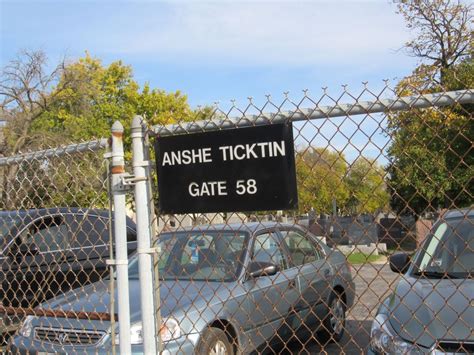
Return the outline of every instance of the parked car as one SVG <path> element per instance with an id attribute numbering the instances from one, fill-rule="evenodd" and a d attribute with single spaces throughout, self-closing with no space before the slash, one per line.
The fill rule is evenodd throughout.
<path id="1" fill-rule="evenodd" d="M 269 222 L 197 227 L 187 230 L 163 233 L 159 238 L 160 255 L 159 264 L 162 326 L 160 332 L 166 353 L 232 354 L 238 351 L 245 353 L 265 347 L 272 342 L 289 338 L 303 328 L 310 329 L 324 340 L 340 340 L 344 331 L 346 310 L 353 304 L 355 288 L 350 269 L 343 254 L 329 248 L 308 232 L 296 226 Z M 110 321 L 31 316 L 25 322 L 12 344 L 12 351 L 23 353 L 39 352 L 56 353 L 110 353 L 112 349 L 112 327 Z M 74 290 L 41 306 L 47 310 L 109 312 L 108 283 L 103 281 L 78 290 Z M 140 294 L 137 259 L 133 259 L 129 266 L 131 310 L 131 336 L 133 353 L 143 353 L 141 333 Z M 91 303 L 99 298 L 103 302 Z"/>
<path id="2" fill-rule="evenodd" d="M 412 258 L 407 254 L 395 254 L 390 259 L 390 266 L 393 271 L 404 274 L 391 295 L 382 302 L 372 326 L 369 354 L 474 354 L 474 209 L 451 211 L 442 216 L 433 227 L 431 232 L 420 249 Z"/>
<path id="3" fill-rule="evenodd" d="M 108 267 L 105 262 L 109 257 L 109 211 L 103 210 L 72 208 L 54 208 L 17 211 L 0 211 L 0 260 L 1 268 L 0 279 L 1 283 L 0 298 L 4 307 L 21 307 L 32 308 L 48 299 L 77 287 L 98 281 L 108 274 Z M 16 317 L 2 313 L 0 317 L 0 333 L 11 331 L 15 326 Z M 127 229 L 130 253 L 136 249 L 136 233 L 134 221 L 127 219 Z"/>

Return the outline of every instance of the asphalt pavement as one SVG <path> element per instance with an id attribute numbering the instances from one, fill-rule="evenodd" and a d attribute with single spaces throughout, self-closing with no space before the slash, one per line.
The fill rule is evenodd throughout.
<path id="1" fill-rule="evenodd" d="M 317 342 L 316 338 L 311 338 L 304 344 L 297 340 L 288 345 L 288 349 L 278 353 L 295 354 L 348 354 L 353 355 L 365 353 L 370 339 L 370 330 L 373 318 L 374 318 L 380 302 L 387 297 L 396 284 L 399 275 L 391 271 L 387 263 L 381 264 L 370 264 L 357 265 L 353 267 L 353 274 L 356 286 L 356 298 L 353 307 L 348 311 L 344 338 L 338 343 L 333 343 L 323 346 Z"/>

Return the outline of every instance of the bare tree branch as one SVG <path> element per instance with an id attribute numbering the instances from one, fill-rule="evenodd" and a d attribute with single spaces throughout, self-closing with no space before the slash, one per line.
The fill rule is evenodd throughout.
<path id="1" fill-rule="evenodd" d="M 473 32 L 471 26 L 474 18 L 472 12 L 474 8 L 472 4 L 466 4 L 458 0 L 394 0 L 398 7 L 398 11 L 405 19 L 407 27 L 414 32 L 415 38 L 407 43 L 405 47 L 409 54 L 419 58 L 423 62 L 429 65 L 434 65 L 438 68 L 440 72 L 449 68 L 460 60 L 469 55 L 473 41 Z"/>
<path id="2" fill-rule="evenodd" d="M 3 148 L 3 154 L 15 154 L 24 148 L 28 142 L 31 127 L 34 122 L 41 114 L 47 110 L 58 94 L 67 87 L 67 82 L 63 83 L 61 87 L 57 87 L 59 81 L 65 70 L 65 65 L 63 61 L 49 73 L 45 72 L 47 61 L 46 55 L 40 51 L 22 51 L 20 55 L 5 66 L 1 72 L 0 87 L 0 107 L 2 115 L 7 121 L 7 128 L 10 139 L 13 143 L 7 148 Z M 54 90 L 55 94 L 50 93 Z"/>

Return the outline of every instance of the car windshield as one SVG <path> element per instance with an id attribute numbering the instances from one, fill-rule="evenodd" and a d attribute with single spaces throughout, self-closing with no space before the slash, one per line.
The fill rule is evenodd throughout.
<path id="1" fill-rule="evenodd" d="M 241 231 L 195 231 L 191 232 L 162 233 L 159 238 L 159 270 L 160 278 L 166 280 L 218 281 L 230 282 L 236 280 L 241 270 L 249 234 Z M 138 278 L 138 263 L 134 262 L 129 266 L 129 278 Z"/>
<path id="2" fill-rule="evenodd" d="M 463 278 L 472 277 L 474 274 L 474 218 L 459 218 L 438 222 L 434 227 L 432 233 L 424 244 L 423 249 L 415 263 L 416 273 L 423 274 L 427 277 L 444 277 Z"/>

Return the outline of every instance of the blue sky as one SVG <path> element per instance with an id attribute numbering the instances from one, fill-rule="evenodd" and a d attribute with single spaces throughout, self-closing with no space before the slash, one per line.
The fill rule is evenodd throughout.
<path id="1" fill-rule="evenodd" d="M 283 93 L 288 91 L 291 100 L 300 101 L 303 89 L 308 89 L 311 97 L 317 100 L 322 93 L 322 87 L 327 87 L 331 96 L 337 98 L 342 92 L 341 85 L 346 84 L 353 95 L 358 95 L 363 87 L 362 82 L 368 81 L 370 89 L 378 93 L 383 87 L 385 78 L 395 82 L 412 71 L 417 62 L 400 50 L 410 36 L 400 15 L 396 14 L 396 7 L 387 0 L 291 1 L 177 1 L 171 2 L 149 1 L 100 1 L 0 0 L 1 22 L 1 64 L 3 65 L 22 49 L 43 49 L 54 64 L 63 56 L 73 59 L 83 56 L 86 51 L 99 58 L 106 64 L 119 59 L 133 67 L 135 77 L 140 83 L 149 82 L 151 86 L 169 91 L 180 90 L 187 95 L 192 106 L 211 104 L 218 101 L 225 109 L 234 98 L 240 108 L 247 105 L 247 97 L 253 97 L 257 105 L 262 105 L 269 93 L 276 104 L 283 100 Z M 339 138 L 334 144 L 345 145 Z"/>
<path id="2" fill-rule="evenodd" d="M 347 84 L 355 91 L 361 87 L 361 82 L 369 81 L 372 87 L 380 87 L 383 79 L 399 78 L 409 73 L 415 65 L 414 60 L 399 50 L 409 37 L 401 17 L 395 13 L 396 7 L 387 0 L 361 1 L 249 1 L 229 2 L 178 1 L 172 2 L 146 1 L 95 1 L 1 0 L 1 58 L 2 64 L 14 57 L 21 48 L 43 49 L 53 62 L 65 55 L 72 59 L 84 55 L 86 50 L 106 63 L 119 59 L 132 66 L 137 80 L 167 90 L 181 90 L 188 95 L 192 106 L 236 99 L 244 104 L 249 95 L 261 101 L 266 93 L 280 99 L 283 92 L 288 91 L 298 97 L 304 88 L 317 95 L 321 93 L 321 87 L 327 86 L 337 94 L 341 84 Z"/>

